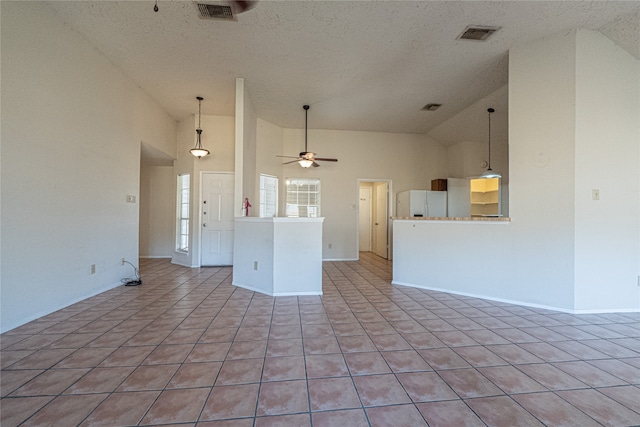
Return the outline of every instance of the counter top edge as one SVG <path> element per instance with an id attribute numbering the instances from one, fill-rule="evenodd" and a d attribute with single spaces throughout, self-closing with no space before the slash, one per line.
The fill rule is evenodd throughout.
<path id="1" fill-rule="evenodd" d="M 324 221 L 324 217 L 315 217 L 311 218 L 303 217 L 305 218 L 295 217 L 236 217 L 234 221 L 251 222 L 255 222 L 274 223 L 278 222 L 289 223 L 299 222 L 312 223 L 321 223 Z"/>
<path id="2" fill-rule="evenodd" d="M 479 222 L 511 222 L 511 217 L 391 217 L 392 220 L 397 221 L 456 221 Z"/>

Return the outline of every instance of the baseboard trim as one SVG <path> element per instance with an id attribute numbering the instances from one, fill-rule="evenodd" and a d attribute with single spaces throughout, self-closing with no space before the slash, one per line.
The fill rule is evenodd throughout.
<path id="1" fill-rule="evenodd" d="M 274 297 L 281 296 L 319 296 L 323 295 L 322 291 L 318 292 L 311 291 L 307 292 L 267 292 L 263 289 L 259 289 L 255 287 L 247 285 L 232 281 L 232 285 L 245 289 L 256 292 L 266 295 Z"/>

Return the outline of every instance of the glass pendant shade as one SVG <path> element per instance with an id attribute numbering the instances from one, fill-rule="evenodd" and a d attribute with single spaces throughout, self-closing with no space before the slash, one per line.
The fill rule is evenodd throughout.
<path id="1" fill-rule="evenodd" d="M 501 174 L 497 172 L 496 172 L 489 168 L 486 171 L 481 174 L 480 178 L 487 178 L 485 179 L 494 178 L 501 178 Z"/>
<path id="2" fill-rule="evenodd" d="M 298 161 L 299 165 L 304 168 L 308 168 L 312 166 L 313 162 L 312 160 L 302 159 Z"/>
<path id="3" fill-rule="evenodd" d="M 209 150 L 204 149 L 200 148 L 194 148 L 190 150 L 190 153 L 196 157 L 199 158 L 210 154 Z"/>

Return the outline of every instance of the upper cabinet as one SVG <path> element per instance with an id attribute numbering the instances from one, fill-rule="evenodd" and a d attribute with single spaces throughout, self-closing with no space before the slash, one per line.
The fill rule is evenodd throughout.
<path id="1" fill-rule="evenodd" d="M 493 217 L 497 216 L 501 216 L 501 211 L 500 178 L 493 178 L 489 179 L 470 179 L 470 186 L 471 212 L 471 217 L 485 216 L 489 216 Z"/>

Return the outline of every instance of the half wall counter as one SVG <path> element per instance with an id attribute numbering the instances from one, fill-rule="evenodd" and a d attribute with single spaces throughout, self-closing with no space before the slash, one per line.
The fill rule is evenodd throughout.
<path id="1" fill-rule="evenodd" d="M 509 288 L 509 267 L 511 246 L 510 218 L 502 217 L 472 217 L 468 218 L 446 217 L 393 217 L 393 284 L 486 298 L 512 300 L 516 299 Z"/>
<path id="2" fill-rule="evenodd" d="M 233 285 L 272 296 L 313 295 L 322 295 L 322 229 L 324 218 L 295 218 L 277 217 L 273 218 L 241 217 L 235 219 L 233 274 Z"/>

